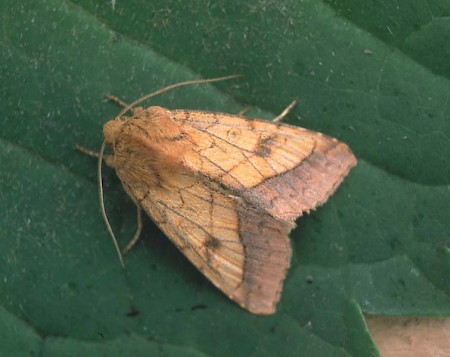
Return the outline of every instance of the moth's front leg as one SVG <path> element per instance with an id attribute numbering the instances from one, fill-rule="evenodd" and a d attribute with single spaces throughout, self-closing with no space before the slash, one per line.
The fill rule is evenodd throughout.
<path id="1" fill-rule="evenodd" d="M 76 149 L 85 154 L 92 157 L 99 158 L 100 154 L 99 153 L 92 150 L 86 148 L 80 145 L 76 144 L 75 147 Z M 107 166 L 112 167 L 110 168 L 115 168 L 114 161 L 114 155 L 108 154 L 107 155 L 103 155 L 103 160 Z"/>

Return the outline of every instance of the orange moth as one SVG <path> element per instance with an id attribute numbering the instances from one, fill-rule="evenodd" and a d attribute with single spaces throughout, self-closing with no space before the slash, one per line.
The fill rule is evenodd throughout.
<path id="1" fill-rule="evenodd" d="M 112 97 L 126 108 L 103 126 L 104 140 L 99 156 L 99 173 L 100 193 L 102 198 L 101 161 L 115 168 L 125 190 L 138 207 L 138 229 L 135 236 L 125 250 L 129 250 L 138 239 L 141 228 L 140 212 L 142 208 L 185 256 L 219 289 L 242 307 L 255 314 L 273 314 L 280 297 L 283 281 L 290 263 L 291 249 L 288 234 L 295 226 L 295 219 L 325 202 L 356 163 L 355 157 L 346 145 L 331 137 L 299 127 L 234 115 L 191 110 L 171 110 L 156 106 L 146 108 L 134 107 L 145 100 L 170 89 L 189 84 L 219 81 L 237 76 L 177 83 L 141 98 L 129 106 Z M 121 254 L 108 221 L 105 214 L 103 215 L 123 265 Z M 114 155 L 104 155 L 105 144 L 111 145 Z M 131 109 L 132 116 L 124 116 Z M 104 214 L 103 198 L 101 199 L 102 210 Z M 286 114 L 287 109 L 277 119 Z"/>

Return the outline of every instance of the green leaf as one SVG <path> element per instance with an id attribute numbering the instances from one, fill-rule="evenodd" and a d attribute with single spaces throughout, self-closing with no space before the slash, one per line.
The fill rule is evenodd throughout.
<path id="1" fill-rule="evenodd" d="M 387 1 L 236 1 L 148 2 L 140 0 L 92 1 L 27 0 L 1 3 L 0 108 L 0 238 L 2 247 L 0 297 L 0 344 L 9 355 L 241 355 L 369 356 L 378 355 L 364 324 L 362 312 L 377 314 L 449 316 L 450 312 L 450 219 L 450 131 L 449 2 L 440 0 L 394 3 Z M 171 244 L 149 219 L 145 219 L 143 238 L 126 258 L 126 270 L 122 270 L 99 212 L 95 161 L 74 150 L 75 143 L 97 150 L 101 145 L 101 125 L 119 112 L 115 106 L 102 100 L 104 92 L 114 94 L 128 102 L 168 84 L 194 78 L 207 78 L 240 73 L 245 77 L 222 83 L 177 89 L 150 101 L 169 108 L 199 109 L 235 113 L 250 105 L 250 116 L 272 118 L 295 98 L 300 102 L 286 121 L 335 136 L 349 145 L 358 157 L 358 165 L 326 205 L 297 221 L 298 228 L 291 233 L 294 255 L 276 315 L 263 317 L 249 314 L 223 296 Z M 107 212 L 123 247 L 135 229 L 135 210 L 112 170 L 104 169 Z"/>

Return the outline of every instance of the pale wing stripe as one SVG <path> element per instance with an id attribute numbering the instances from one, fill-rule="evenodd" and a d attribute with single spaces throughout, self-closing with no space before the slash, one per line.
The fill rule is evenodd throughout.
<path id="1" fill-rule="evenodd" d="M 225 241 L 224 240 L 220 240 L 220 238 L 215 237 L 210 233 L 203 228 L 200 224 L 194 221 L 188 217 L 180 213 L 180 210 L 177 210 L 172 208 L 163 202 L 161 201 L 156 202 L 173 213 L 181 217 L 187 221 L 191 223 L 197 227 L 202 231 L 209 237 L 218 238 L 221 243 Z M 227 248 L 231 251 L 237 254 L 240 254 L 240 252 Z M 240 243 L 231 241 L 231 243 L 238 244 L 240 245 Z"/>
<path id="2" fill-rule="evenodd" d="M 236 280 L 239 284 L 240 277 L 239 279 L 241 268 L 233 264 L 229 261 L 227 261 L 232 268 L 228 267 L 230 271 L 223 270 L 223 272 L 211 266 L 205 259 L 190 243 L 183 235 L 171 226 L 165 225 L 166 229 L 170 229 L 173 234 L 179 238 L 179 240 L 185 243 L 185 247 L 189 249 L 193 253 L 202 261 L 204 267 L 219 279 L 221 280 L 224 285 L 229 287 L 233 290 L 237 288 L 233 285 L 228 282 Z M 174 213 L 178 213 L 169 207 L 164 205 L 168 210 Z M 154 208 L 160 212 L 161 212 L 159 208 L 154 205 Z M 228 276 L 229 278 L 224 277 L 224 275 Z M 227 266 L 221 265 L 225 268 Z M 230 249 L 234 253 L 236 252 Z"/>

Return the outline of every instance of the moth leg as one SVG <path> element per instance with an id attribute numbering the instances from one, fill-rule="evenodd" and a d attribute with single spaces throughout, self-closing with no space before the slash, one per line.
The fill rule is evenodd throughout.
<path id="1" fill-rule="evenodd" d="M 128 107 L 128 104 L 124 102 L 120 99 L 118 97 L 107 94 L 104 97 L 109 101 L 110 101 L 122 107 Z"/>
<path id="2" fill-rule="evenodd" d="M 85 154 L 86 155 L 97 158 L 99 158 L 99 153 L 92 150 L 86 148 L 78 144 L 76 144 L 75 147 L 77 150 Z M 106 154 L 108 155 L 103 155 L 103 159 L 107 166 L 112 167 L 110 168 L 115 168 L 114 161 L 114 155 Z"/>
<path id="3" fill-rule="evenodd" d="M 295 100 L 293 100 L 278 116 L 273 119 L 273 122 L 278 122 L 282 120 L 292 109 L 297 103 L 297 101 Z"/>
<path id="4" fill-rule="evenodd" d="M 122 254 L 124 255 L 130 251 L 135 245 L 139 239 L 141 235 L 142 231 L 142 210 L 140 206 L 134 198 L 132 197 L 133 200 L 136 205 L 137 211 L 137 226 L 136 231 L 133 237 L 124 250 L 123 250 Z"/>

